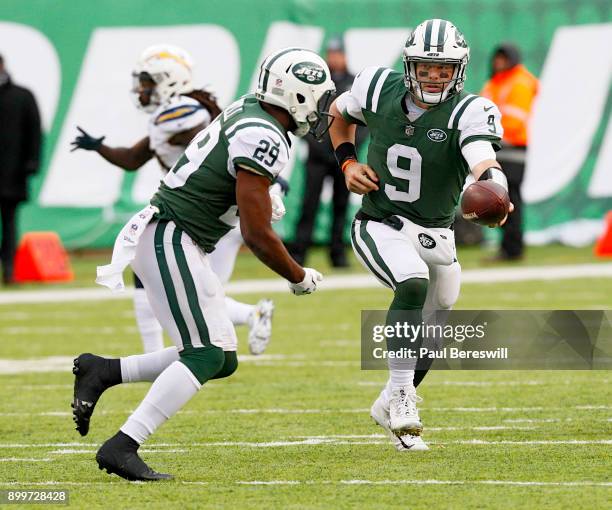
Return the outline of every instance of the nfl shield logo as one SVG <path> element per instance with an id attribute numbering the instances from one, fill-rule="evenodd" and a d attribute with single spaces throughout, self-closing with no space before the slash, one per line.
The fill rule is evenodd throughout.
<path id="1" fill-rule="evenodd" d="M 407 136 L 411 136 L 414 134 L 414 130 L 415 130 L 414 126 L 413 126 L 410 125 L 405 127 L 405 133 Z"/>

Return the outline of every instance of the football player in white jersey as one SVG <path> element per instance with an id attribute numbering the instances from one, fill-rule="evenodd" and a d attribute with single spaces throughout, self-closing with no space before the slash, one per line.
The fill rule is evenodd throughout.
<path id="1" fill-rule="evenodd" d="M 315 292 L 322 275 L 312 268 L 303 268 L 293 260 L 270 224 L 272 209 L 269 187 L 290 160 L 290 132 L 299 137 L 311 133 L 320 139 L 328 129 L 327 106 L 335 90 L 326 62 L 314 52 L 299 48 L 284 48 L 269 55 L 262 64 L 256 93 L 246 95 L 231 105 L 191 141 L 184 153 L 163 180 L 151 203 L 130 219 L 117 237 L 111 264 L 98 268 L 98 282 L 112 289 L 123 289 L 122 273 L 129 263 L 142 280 L 156 315 L 173 341 L 174 346 L 160 351 L 117 359 L 109 359 L 82 353 L 74 361 L 75 378 L 73 412 L 78 432 L 86 436 L 95 404 L 106 389 L 116 384 L 143 381 L 154 381 L 145 398 L 117 433 L 105 442 L 95 455 L 98 466 L 129 480 L 153 481 L 172 477 L 154 471 L 138 456 L 138 449 L 160 426 L 173 416 L 210 380 L 228 377 L 238 368 L 236 333 L 225 308 L 223 289 L 208 260 L 220 238 L 239 225 L 245 241 L 259 259 L 287 281 L 290 291 L 298 296 Z"/>
<path id="2" fill-rule="evenodd" d="M 193 137 L 208 125 L 222 111 L 210 91 L 194 89 L 192 82 L 193 61 L 189 54 L 179 47 L 168 45 L 156 45 L 148 48 L 143 52 L 133 72 L 133 91 L 137 107 L 150 114 L 148 125 L 148 135 L 131 147 L 109 147 L 103 143 L 105 137 L 94 138 L 79 127 L 80 134 L 72 143 L 74 149 L 94 150 L 110 163 L 128 171 L 137 170 L 152 158 L 156 158 L 164 174 L 173 166 Z M 227 297 L 226 304 L 230 318 L 235 325 L 249 325 L 248 342 L 251 354 L 261 354 L 268 345 L 271 335 L 272 317 L 274 306 L 270 299 L 262 299 L 255 305 L 246 304 Z M 163 337 L 162 328 L 153 313 L 140 280 L 135 276 L 134 306 L 137 323 L 145 353 L 163 349 Z M 235 229 L 220 241 L 214 253 L 210 258 L 211 265 L 223 284 L 229 281 L 238 252 L 243 243 L 239 229 Z M 286 190 L 286 182 L 280 177 L 271 189 L 274 213 L 272 220 L 277 221 L 282 217 L 285 211 L 281 196 Z"/>

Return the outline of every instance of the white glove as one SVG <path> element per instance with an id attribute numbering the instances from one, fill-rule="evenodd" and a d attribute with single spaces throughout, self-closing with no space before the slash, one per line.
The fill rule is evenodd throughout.
<path id="1" fill-rule="evenodd" d="M 272 206 L 271 223 L 275 223 L 279 221 L 283 218 L 286 213 L 286 209 L 283 202 L 282 197 L 278 194 L 270 192 L 271 204 Z"/>
<path id="2" fill-rule="evenodd" d="M 301 295 L 313 293 L 317 287 L 317 282 L 321 282 L 323 279 L 323 275 L 314 269 L 310 268 L 304 268 L 305 272 L 305 276 L 301 283 L 293 283 L 289 282 L 289 288 L 292 293 L 296 295 Z"/>

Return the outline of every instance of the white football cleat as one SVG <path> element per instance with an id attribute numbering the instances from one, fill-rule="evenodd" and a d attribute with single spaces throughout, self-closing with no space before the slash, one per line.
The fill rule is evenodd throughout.
<path id="1" fill-rule="evenodd" d="M 251 354 L 256 355 L 262 354 L 265 350 L 270 342 L 272 327 L 272 320 L 274 308 L 273 302 L 268 299 L 262 299 L 255 305 L 255 309 L 249 318 L 248 323 L 249 327 L 248 342 L 249 350 Z"/>
<path id="2" fill-rule="evenodd" d="M 389 424 L 392 431 L 398 436 L 403 436 L 407 434 L 418 436 L 421 434 L 423 427 L 419 417 L 418 410 L 415 404 L 422 401 L 421 397 L 417 396 L 414 386 L 402 386 L 392 390 L 391 398 L 389 402 L 390 412 L 390 417 Z"/>
<path id="3" fill-rule="evenodd" d="M 379 396 L 372 406 L 370 413 L 375 422 L 385 430 L 396 450 L 404 452 L 407 451 L 425 451 L 430 449 L 420 436 L 413 436 L 409 434 L 398 437 L 391 429 L 389 425 L 389 409 L 385 407 L 383 399 Z"/>

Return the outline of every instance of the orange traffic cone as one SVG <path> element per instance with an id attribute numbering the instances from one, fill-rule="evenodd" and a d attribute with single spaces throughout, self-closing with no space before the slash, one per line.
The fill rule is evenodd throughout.
<path id="1" fill-rule="evenodd" d="M 594 250 L 595 255 L 601 257 L 612 257 L 612 211 L 609 211 L 605 217 L 604 226 L 604 231 L 601 237 L 597 241 Z"/>
<path id="2" fill-rule="evenodd" d="M 29 232 L 23 236 L 16 253 L 14 269 L 14 280 L 18 282 L 39 281 L 72 281 L 74 277 L 68 256 L 56 232 Z"/>

